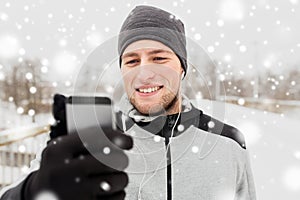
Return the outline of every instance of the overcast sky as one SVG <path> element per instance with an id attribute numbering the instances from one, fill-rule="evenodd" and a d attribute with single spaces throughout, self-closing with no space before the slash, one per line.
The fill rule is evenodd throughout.
<path id="1" fill-rule="evenodd" d="M 78 68 L 95 47 L 113 36 L 117 35 L 123 21 L 128 14 L 136 5 L 143 4 L 154 5 L 173 13 L 185 23 L 187 36 L 194 40 L 205 49 L 212 58 L 231 65 L 237 72 L 241 71 L 246 74 L 252 74 L 259 70 L 269 69 L 281 73 L 282 69 L 296 65 L 300 68 L 300 4 L 299 0 L 217 0 L 205 1 L 187 0 L 165 1 L 150 1 L 84 0 L 69 1 L 55 0 L 24 0 L 20 1 L 14 0 L 1 0 L 0 5 L 0 64 L 5 65 L 13 60 L 29 57 L 35 57 L 43 59 L 43 71 L 54 75 L 53 79 L 71 79 L 74 71 Z"/>

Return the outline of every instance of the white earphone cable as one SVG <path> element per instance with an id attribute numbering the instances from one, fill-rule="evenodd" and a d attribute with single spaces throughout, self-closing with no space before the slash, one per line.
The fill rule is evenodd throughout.
<path id="1" fill-rule="evenodd" d="M 145 170 L 144 175 L 139 187 L 138 194 L 138 200 L 142 200 L 141 195 L 141 190 L 143 186 L 153 178 L 156 174 L 161 165 L 166 160 L 162 160 L 157 167 L 152 175 L 143 183 L 143 181 L 146 175 L 146 171 Z M 179 104 L 178 111 L 179 109 L 179 113 L 173 126 L 171 132 L 171 136 L 169 137 L 169 141 L 166 147 L 166 152 L 165 156 L 167 157 L 167 155 L 170 145 L 171 144 L 174 133 L 174 130 L 179 119 L 181 115 L 181 104 Z M 181 88 L 181 80 L 180 82 L 180 90 Z M 144 159 L 144 154 L 143 157 Z M 145 159 L 144 160 L 145 162 Z"/>

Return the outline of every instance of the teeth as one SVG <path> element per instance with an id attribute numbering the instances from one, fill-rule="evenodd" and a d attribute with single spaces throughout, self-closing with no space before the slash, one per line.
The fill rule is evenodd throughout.
<path id="1" fill-rule="evenodd" d="M 153 92 L 158 90 L 160 88 L 158 86 L 150 88 L 138 89 L 140 91 L 138 92 L 147 93 Z"/>

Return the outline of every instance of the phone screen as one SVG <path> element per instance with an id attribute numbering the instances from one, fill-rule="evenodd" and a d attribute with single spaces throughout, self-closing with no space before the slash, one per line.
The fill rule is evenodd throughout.
<path id="1" fill-rule="evenodd" d="M 100 126 L 101 128 L 106 127 L 110 128 L 114 128 L 114 116 L 112 106 L 112 102 L 110 98 L 106 97 L 98 97 L 92 96 L 94 97 L 84 96 L 72 96 L 67 99 L 66 105 L 66 109 L 67 125 L 68 133 L 74 133 L 80 130 L 91 127 Z"/>

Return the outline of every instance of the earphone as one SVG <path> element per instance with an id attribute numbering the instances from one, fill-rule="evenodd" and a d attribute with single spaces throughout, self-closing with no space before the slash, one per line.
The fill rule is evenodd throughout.
<path id="1" fill-rule="evenodd" d="M 144 181 L 146 175 L 145 173 L 141 181 L 138 189 L 138 200 L 142 200 L 141 194 L 142 187 L 152 179 L 156 174 L 164 160 L 162 160 L 155 170 L 153 174 L 148 178 Z M 174 125 L 171 130 L 171 134 L 169 142 L 166 147 L 166 152 L 165 150 L 166 156 L 169 148 L 170 148 L 170 144 L 172 143 L 172 139 L 174 135 L 174 130 L 178 122 L 181 115 L 181 111 L 180 110 L 181 104 L 179 104 L 179 113 L 174 124 Z M 185 73 L 183 71 L 181 75 L 181 80 L 184 78 Z M 146 159 L 145 158 L 142 154 L 144 162 L 146 163 Z M 180 88 L 181 86 L 181 81 L 180 82 Z"/>
<path id="2" fill-rule="evenodd" d="M 144 175 L 138 189 L 138 200 L 142 200 L 141 193 L 142 195 L 141 191 L 142 187 L 152 179 L 156 174 L 164 160 L 162 160 L 157 167 L 154 172 L 148 179 L 143 182 L 145 177 L 146 177 L 146 174 L 144 174 Z M 174 135 L 174 130 L 176 126 L 181 115 L 181 112 L 179 112 L 179 113 L 174 124 L 174 125 L 171 130 L 171 134 L 169 142 L 166 147 L 166 151 L 165 151 L 166 153 L 165 154 L 167 155 L 168 150 L 170 147 L 170 145 L 172 141 L 172 139 Z M 144 155 L 143 154 L 143 159 L 146 164 L 146 160 Z M 181 106 L 180 104 L 179 106 Z"/>
<path id="3" fill-rule="evenodd" d="M 183 80 L 185 74 L 184 73 L 183 71 L 181 75 L 181 80 Z"/>

